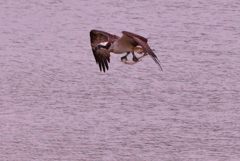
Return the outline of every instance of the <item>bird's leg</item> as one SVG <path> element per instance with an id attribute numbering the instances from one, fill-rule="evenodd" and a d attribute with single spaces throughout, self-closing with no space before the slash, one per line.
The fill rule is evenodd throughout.
<path id="1" fill-rule="evenodd" d="M 138 62 L 139 61 L 137 57 L 135 56 L 134 52 L 132 52 L 133 58 L 131 59 L 135 62 Z"/>
<path id="2" fill-rule="evenodd" d="M 130 53 L 131 52 L 127 52 L 127 54 L 125 56 L 121 57 L 121 61 L 123 62 L 124 60 L 127 61 L 127 57 Z"/>

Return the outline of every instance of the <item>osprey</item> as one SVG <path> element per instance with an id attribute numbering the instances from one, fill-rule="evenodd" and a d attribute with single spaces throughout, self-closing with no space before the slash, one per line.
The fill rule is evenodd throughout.
<path id="1" fill-rule="evenodd" d="M 95 30 L 91 30 L 90 33 L 90 38 L 92 50 L 97 64 L 99 65 L 100 70 L 104 72 L 109 69 L 108 64 L 109 62 L 110 64 L 110 52 L 117 54 L 127 53 L 125 56 L 121 57 L 121 61 L 127 61 L 127 57 L 131 52 L 133 56 L 132 60 L 136 63 L 140 59 L 136 57 L 134 52 L 140 53 L 144 53 L 144 54 L 141 58 L 147 55 L 147 54 L 151 56 L 151 57 L 160 68 L 162 70 L 160 63 L 160 62 L 157 57 L 147 43 L 147 39 L 139 35 L 125 31 L 122 31 L 122 37 L 117 36 L 103 31 Z"/>

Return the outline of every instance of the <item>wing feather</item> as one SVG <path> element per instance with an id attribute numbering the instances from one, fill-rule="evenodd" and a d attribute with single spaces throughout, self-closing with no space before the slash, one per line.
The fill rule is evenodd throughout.
<path id="1" fill-rule="evenodd" d="M 101 49 L 98 49 L 94 51 L 93 52 L 96 62 L 99 66 L 100 71 L 103 71 L 104 72 L 109 69 L 108 64 L 109 62 L 110 64 L 110 53 L 107 49 L 103 48 L 99 48 Z"/>
<path id="2" fill-rule="evenodd" d="M 99 69 L 104 72 L 109 69 L 108 63 L 110 63 L 110 53 L 107 49 L 103 48 L 97 48 L 98 45 L 103 42 L 108 42 L 112 43 L 113 42 L 120 37 L 111 34 L 103 31 L 97 30 L 91 30 L 90 33 L 90 41 L 92 49 L 93 54 L 97 64 L 99 65 Z"/>
<path id="3" fill-rule="evenodd" d="M 144 40 L 148 40 L 147 39 L 139 35 L 135 36 L 137 35 L 129 32 L 123 31 L 123 35 L 124 34 L 131 38 L 139 45 L 143 48 L 144 52 L 149 54 L 150 56 L 154 61 L 160 68 L 162 71 L 162 67 L 161 67 L 159 59 L 157 57 L 147 43 L 148 42 Z"/>
<path id="4" fill-rule="evenodd" d="M 147 43 L 148 39 L 142 36 L 132 33 L 126 31 L 122 31 L 122 33 L 127 35 L 131 35 L 138 38 L 139 39 L 146 43 Z"/>

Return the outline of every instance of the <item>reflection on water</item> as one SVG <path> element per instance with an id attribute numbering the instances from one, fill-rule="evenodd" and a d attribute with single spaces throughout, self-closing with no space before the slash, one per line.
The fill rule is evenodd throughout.
<path id="1" fill-rule="evenodd" d="M 93 0 L 80 2 L 66 1 L 46 1 L 36 2 L 31 0 L 18 2 L 4 1 L 0 2 L 1 7 L 0 24 L 1 37 L 0 48 L 0 106 L 1 110 L 0 115 L 0 157 L 4 160 L 57 160 L 189 160 L 236 160 L 240 159 L 239 127 L 240 119 L 240 91 L 239 26 L 240 22 L 238 9 L 240 4 L 234 0 L 226 1 L 203 1 L 199 2 L 185 1 L 135 1 L 128 2 L 112 1 L 99 1 L 97 6 Z M 110 70 L 105 73 L 100 73 L 91 51 L 89 39 L 89 32 L 92 28 L 103 30 L 121 36 L 121 31 L 125 30 L 139 34 L 149 38 L 149 43 L 160 60 L 164 71 L 160 71 L 149 56 L 144 57 L 142 61 L 134 65 L 126 65 L 120 62 L 120 56 L 116 55 L 111 56 Z"/>

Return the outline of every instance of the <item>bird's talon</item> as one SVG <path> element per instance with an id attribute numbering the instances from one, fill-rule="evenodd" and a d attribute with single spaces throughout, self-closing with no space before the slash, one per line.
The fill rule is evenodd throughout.
<path id="1" fill-rule="evenodd" d="M 124 56 L 125 57 L 121 57 L 121 61 L 124 62 L 128 61 L 126 60 L 128 59 Z"/>
<path id="2" fill-rule="evenodd" d="M 132 59 L 134 62 L 138 62 L 140 60 L 136 57 L 132 57 L 134 58 Z"/>

